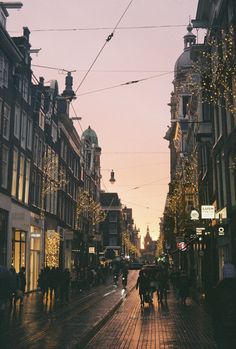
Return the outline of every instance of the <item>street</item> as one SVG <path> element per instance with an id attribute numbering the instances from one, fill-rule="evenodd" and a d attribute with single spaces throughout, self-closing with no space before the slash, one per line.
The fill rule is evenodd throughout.
<path id="1" fill-rule="evenodd" d="M 23 306 L 17 305 L 16 310 L 5 314 L 4 322 L 1 322 L 0 349 L 57 348 L 63 349 L 76 348 L 80 349 L 105 348 L 125 348 L 188 349 L 211 349 L 215 348 L 209 317 L 201 307 L 189 300 L 186 306 L 178 304 L 171 290 L 168 296 L 168 305 L 162 307 L 157 304 L 156 295 L 154 301 L 154 305 L 150 307 L 146 304 L 143 310 L 140 306 L 138 293 L 135 287 L 138 271 L 130 271 L 127 292 L 122 291 L 122 286 L 114 287 L 111 280 L 105 285 L 98 286 L 78 295 L 72 296 L 69 304 L 61 305 L 43 301 L 38 293 L 26 294 Z"/>

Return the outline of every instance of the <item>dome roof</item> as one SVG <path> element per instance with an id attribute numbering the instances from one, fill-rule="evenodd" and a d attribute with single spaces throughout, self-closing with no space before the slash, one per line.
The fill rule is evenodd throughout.
<path id="1" fill-rule="evenodd" d="M 90 143 L 91 145 L 94 144 L 97 146 L 98 146 L 98 139 L 96 134 L 94 130 L 89 126 L 82 134 L 81 139 L 82 141 L 86 142 L 86 141 Z"/>
<path id="2" fill-rule="evenodd" d="M 190 57 L 190 48 L 184 50 L 184 52 L 180 55 L 175 64 L 174 73 L 175 71 L 175 77 L 177 77 L 177 75 L 185 70 L 190 68 L 192 63 L 192 61 Z"/>

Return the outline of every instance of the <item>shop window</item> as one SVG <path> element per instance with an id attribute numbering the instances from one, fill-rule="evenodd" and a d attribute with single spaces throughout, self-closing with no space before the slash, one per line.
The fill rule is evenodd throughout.
<path id="1" fill-rule="evenodd" d="M 19 272 L 21 267 L 25 267 L 26 257 L 26 232 L 18 230 L 14 230 L 13 232 L 12 245 L 12 263 L 16 270 L 16 272 Z"/>

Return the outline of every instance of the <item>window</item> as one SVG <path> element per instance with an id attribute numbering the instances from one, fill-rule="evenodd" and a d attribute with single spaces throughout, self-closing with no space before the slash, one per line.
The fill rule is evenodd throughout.
<path id="1" fill-rule="evenodd" d="M 118 244 L 118 242 L 117 237 L 109 237 L 109 246 L 117 246 Z"/>
<path id="2" fill-rule="evenodd" d="M 25 160 L 24 155 L 21 154 L 20 157 L 20 163 L 19 180 L 18 195 L 18 199 L 21 201 L 23 201 L 23 193 L 24 177 L 24 170 Z"/>
<path id="3" fill-rule="evenodd" d="M 113 234 L 111 235 L 117 234 L 117 223 L 110 223 L 109 226 L 109 234 Z"/>
<path id="4" fill-rule="evenodd" d="M 117 212 L 109 212 L 109 222 L 117 222 Z"/>
<path id="5" fill-rule="evenodd" d="M 18 140 L 20 137 L 20 127 L 21 119 L 20 121 L 21 116 L 20 113 L 21 115 L 21 110 L 19 105 L 17 103 L 15 106 L 14 123 L 14 135 Z"/>
<path id="6" fill-rule="evenodd" d="M 8 183 L 8 171 L 9 153 L 9 149 L 5 146 L 3 146 L 2 149 L 2 158 L 1 175 L 1 186 L 6 189 L 7 189 Z"/>
<path id="7" fill-rule="evenodd" d="M 33 120 L 29 119 L 27 121 L 27 144 L 26 144 L 28 149 L 30 149 L 31 151 L 32 147 L 32 121 Z"/>
<path id="8" fill-rule="evenodd" d="M 10 107 L 5 104 L 3 110 L 3 116 L 2 133 L 3 137 L 8 140 L 9 139 L 10 123 Z"/>
<path id="9" fill-rule="evenodd" d="M 25 101 L 28 101 L 29 88 L 29 84 L 27 79 L 25 76 L 22 80 L 22 95 Z"/>
<path id="10" fill-rule="evenodd" d="M 5 56 L 1 50 L 0 52 L 0 87 L 8 87 L 8 78 L 9 66 L 7 58 Z"/>
<path id="11" fill-rule="evenodd" d="M 39 113 L 39 125 L 42 130 L 44 130 L 45 116 L 42 110 L 40 110 Z"/>
<path id="12" fill-rule="evenodd" d="M 13 151 L 13 161 L 12 184 L 12 188 L 11 193 L 13 197 L 16 197 L 17 189 L 17 180 L 18 164 L 18 151 L 19 150 L 15 149 Z"/>
<path id="13" fill-rule="evenodd" d="M 24 197 L 24 201 L 27 205 L 29 202 L 29 188 L 30 172 L 30 161 L 28 158 L 26 161 L 25 179 L 25 186 Z"/>
<path id="14" fill-rule="evenodd" d="M 52 122 L 52 127 L 51 131 L 52 135 L 51 133 L 53 141 L 54 142 L 58 141 L 57 140 L 57 126 L 55 122 L 53 120 Z"/>
<path id="15" fill-rule="evenodd" d="M 25 267 L 26 257 L 26 232 L 17 230 L 15 231 L 13 231 L 12 242 L 12 263 L 15 268 L 17 273 L 19 272 L 21 267 Z"/>
<path id="16" fill-rule="evenodd" d="M 27 115 L 25 111 L 22 112 L 21 125 L 21 146 L 24 150 L 25 149 L 26 143 L 26 136 L 27 120 Z"/>

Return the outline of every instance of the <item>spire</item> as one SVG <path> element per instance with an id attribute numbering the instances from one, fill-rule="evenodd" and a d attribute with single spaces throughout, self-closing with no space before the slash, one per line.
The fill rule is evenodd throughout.
<path id="1" fill-rule="evenodd" d="M 189 23 L 187 27 L 187 31 L 188 31 L 186 35 L 184 37 L 184 49 L 186 49 L 190 47 L 191 46 L 196 43 L 196 34 L 195 36 L 192 32 L 193 27 L 189 19 Z"/>

